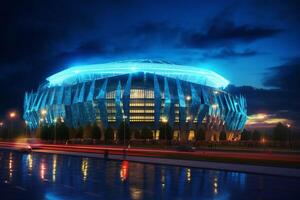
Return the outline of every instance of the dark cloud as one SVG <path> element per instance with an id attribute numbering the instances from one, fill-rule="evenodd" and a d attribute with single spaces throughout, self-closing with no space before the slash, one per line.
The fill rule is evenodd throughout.
<path id="1" fill-rule="evenodd" d="M 270 87 L 274 87 L 282 89 L 280 90 L 290 91 L 294 91 L 296 96 L 300 96 L 299 91 L 298 91 L 300 87 L 300 77 L 299 79 L 300 73 L 300 57 L 297 57 L 286 63 L 282 65 L 274 67 L 271 67 L 266 75 L 266 79 L 264 81 L 264 85 Z"/>
<path id="2" fill-rule="evenodd" d="M 190 32 L 185 33 L 182 38 L 182 45 L 187 47 L 196 48 L 207 48 L 216 47 L 231 46 L 235 44 L 244 43 L 249 43 L 259 39 L 265 38 L 269 37 L 274 36 L 281 32 L 282 30 L 278 28 L 265 27 L 261 26 L 244 24 L 239 25 L 229 19 L 217 17 L 209 22 L 207 26 L 203 30 Z"/>
<path id="3" fill-rule="evenodd" d="M 254 56 L 260 53 L 258 52 L 250 49 L 246 49 L 242 51 L 237 51 L 231 48 L 227 48 L 222 48 L 212 52 L 207 51 L 206 53 L 203 53 L 203 57 L 207 59 L 207 58 L 222 59 L 229 58 L 246 57 Z"/>
<path id="4" fill-rule="evenodd" d="M 176 38 L 180 35 L 185 28 L 183 27 L 173 26 L 169 23 L 165 21 L 147 21 L 149 22 L 144 22 L 139 24 L 135 26 L 134 27 L 133 31 L 133 35 L 137 37 L 141 37 L 150 39 L 152 38 L 153 40 L 153 37 L 158 38 L 166 42 L 166 41 L 175 39 Z"/>

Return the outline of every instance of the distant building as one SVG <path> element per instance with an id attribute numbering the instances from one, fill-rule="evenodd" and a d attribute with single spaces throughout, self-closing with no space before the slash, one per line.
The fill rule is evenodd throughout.
<path id="1" fill-rule="evenodd" d="M 26 92 L 24 103 L 24 118 L 31 129 L 36 129 L 41 122 L 50 124 L 55 123 L 57 118 L 63 119 L 65 123 L 72 127 L 84 126 L 89 123 L 96 122 L 104 129 L 110 126 L 116 130 L 124 120 L 133 128 L 140 129 L 145 126 L 151 129 L 156 137 L 158 137 L 161 123 L 167 123 L 173 128 L 175 137 L 181 137 L 187 139 L 191 139 L 200 125 L 206 128 L 207 140 L 218 140 L 218 135 L 223 128 L 228 132 L 233 134 L 242 131 L 247 119 L 246 99 L 242 96 L 233 96 L 223 90 L 230 82 L 213 71 L 195 67 L 172 64 L 164 61 L 144 60 L 134 60 L 72 67 L 57 73 L 47 78 L 45 83 L 41 84 L 35 92 Z"/>

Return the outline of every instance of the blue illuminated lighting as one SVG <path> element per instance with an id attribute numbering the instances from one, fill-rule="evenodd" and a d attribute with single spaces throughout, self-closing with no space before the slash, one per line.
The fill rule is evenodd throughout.
<path id="1" fill-rule="evenodd" d="M 204 85 L 216 88 L 225 88 L 230 82 L 220 75 L 210 70 L 189 66 L 172 64 L 168 63 L 160 62 L 161 63 L 153 62 L 125 61 L 127 62 L 115 62 L 98 64 L 77 66 L 71 67 L 67 69 L 57 73 L 47 78 L 49 82 L 48 87 L 65 84 L 74 84 L 80 82 L 89 81 L 94 79 L 110 77 L 126 74 L 141 72 L 154 74 L 161 75 L 166 77 L 173 78 L 198 84 Z"/>

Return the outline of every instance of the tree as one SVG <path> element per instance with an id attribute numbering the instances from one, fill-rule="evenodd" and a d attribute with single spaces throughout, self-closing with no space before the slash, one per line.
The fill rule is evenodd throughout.
<path id="1" fill-rule="evenodd" d="M 241 134 L 241 141 L 249 141 L 251 138 L 251 132 L 245 129 L 244 129 L 242 133 Z"/>
<path id="2" fill-rule="evenodd" d="M 83 131 L 83 138 L 86 139 L 92 138 L 92 128 L 91 124 L 88 123 L 84 128 Z"/>
<path id="3" fill-rule="evenodd" d="M 125 140 L 129 140 L 130 138 L 131 131 L 129 126 L 128 123 L 124 122 L 122 122 L 121 125 L 120 124 L 117 134 L 118 132 L 118 139 L 123 141 L 124 139 L 124 128 L 125 130 Z"/>
<path id="4" fill-rule="evenodd" d="M 223 128 L 222 131 L 220 133 L 219 140 L 224 141 L 226 141 L 227 137 L 226 139 L 226 132 Z"/>
<path id="5" fill-rule="evenodd" d="M 54 138 L 54 126 L 53 124 L 49 125 L 45 124 L 42 124 L 40 127 L 40 136 L 42 140 L 53 140 Z"/>
<path id="6" fill-rule="evenodd" d="M 101 130 L 97 124 L 96 121 L 94 124 L 93 122 L 92 129 L 92 138 L 95 139 L 99 139 L 100 141 L 101 137 Z"/>
<path id="7" fill-rule="evenodd" d="M 257 131 L 259 130 L 254 130 L 254 132 L 252 134 L 252 140 L 255 141 L 259 141 L 261 137 L 261 132 Z"/>
<path id="8" fill-rule="evenodd" d="M 279 123 L 274 127 L 272 135 L 272 139 L 275 141 L 287 141 L 289 138 L 291 134 L 291 130 L 286 126 L 281 123 Z"/>
<path id="9" fill-rule="evenodd" d="M 113 129 L 109 126 L 110 127 L 107 127 L 104 134 L 104 139 L 106 145 L 109 141 L 115 140 L 114 139 L 114 133 Z"/>
<path id="10" fill-rule="evenodd" d="M 147 127 L 143 127 L 141 131 L 141 138 L 145 140 L 148 139 L 153 139 L 153 134 L 151 130 Z"/>
<path id="11" fill-rule="evenodd" d="M 138 129 L 136 129 L 132 132 L 134 132 L 134 138 L 137 139 L 143 139 L 141 133 L 142 132 Z"/>
<path id="12" fill-rule="evenodd" d="M 63 122 L 58 122 L 56 125 L 56 139 L 59 140 L 68 140 L 69 138 L 69 134 L 70 134 L 68 126 Z"/>
<path id="13" fill-rule="evenodd" d="M 205 139 L 205 128 L 201 125 L 198 129 L 196 133 L 196 140 L 199 141 L 204 141 Z"/>
<path id="14" fill-rule="evenodd" d="M 162 140 L 168 140 L 170 142 L 173 138 L 173 131 L 172 127 L 168 124 L 167 123 L 163 123 L 160 128 L 159 131 L 160 129 L 159 139 Z"/>
<path id="15" fill-rule="evenodd" d="M 77 128 L 72 127 L 70 128 L 69 129 L 69 138 L 76 138 L 77 134 Z"/>
<path id="16" fill-rule="evenodd" d="M 83 136 L 84 130 L 82 126 L 80 126 L 75 129 L 76 131 L 76 138 L 83 138 Z"/>

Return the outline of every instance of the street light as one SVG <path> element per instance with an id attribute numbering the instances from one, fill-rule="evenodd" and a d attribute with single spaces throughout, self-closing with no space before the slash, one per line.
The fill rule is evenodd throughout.
<path id="1" fill-rule="evenodd" d="M 186 100 L 189 101 L 191 100 L 191 96 L 186 96 Z"/>
<path id="2" fill-rule="evenodd" d="M 43 109 L 40 111 L 42 116 L 45 116 L 47 114 L 47 110 L 45 109 Z"/>
<path id="3" fill-rule="evenodd" d="M 186 119 L 188 121 L 192 120 L 191 119 L 191 116 L 187 116 Z"/>
<path id="4" fill-rule="evenodd" d="M 9 115 L 9 117 L 12 119 L 16 117 L 16 112 L 12 111 L 14 112 L 10 112 Z"/>
<path id="5" fill-rule="evenodd" d="M 41 115 L 40 123 L 41 122 L 47 121 L 45 119 L 45 118 L 47 114 L 47 110 L 45 109 L 41 109 L 40 113 Z"/>
<path id="6" fill-rule="evenodd" d="M 218 104 L 213 104 L 212 107 L 213 109 L 217 109 L 218 108 Z"/>

